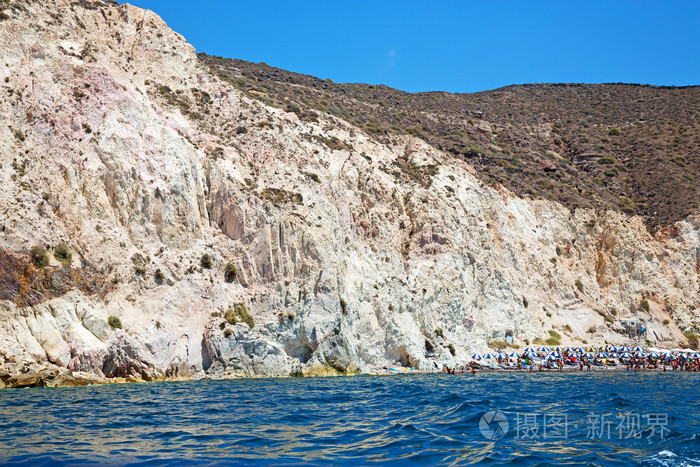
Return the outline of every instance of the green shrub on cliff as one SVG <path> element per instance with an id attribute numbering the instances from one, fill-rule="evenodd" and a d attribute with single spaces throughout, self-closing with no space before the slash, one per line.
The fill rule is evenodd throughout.
<path id="1" fill-rule="evenodd" d="M 488 343 L 490 348 L 501 350 L 506 348 L 507 346 L 508 348 L 508 343 L 505 341 L 498 340 L 494 340 Z"/>
<path id="2" fill-rule="evenodd" d="M 561 335 L 557 332 L 553 330 L 549 330 L 548 332 L 550 336 L 549 338 L 545 340 L 545 344 L 552 346 L 559 346 L 561 343 Z"/>
<path id="3" fill-rule="evenodd" d="M 648 300 L 644 299 L 642 299 L 639 304 L 639 308 L 643 310 L 648 313 L 650 310 L 650 306 Z"/>
<path id="4" fill-rule="evenodd" d="M 70 268 L 72 261 L 72 255 L 68 246 L 65 242 L 60 242 L 57 246 L 54 251 L 54 257 L 62 264 L 67 268 Z"/>
<path id="5" fill-rule="evenodd" d="M 560 340 L 553 337 L 551 337 L 547 339 L 546 338 L 545 342 L 547 345 L 552 346 L 557 346 L 561 345 L 561 341 Z"/>
<path id="6" fill-rule="evenodd" d="M 226 282 L 233 282 L 235 279 L 237 275 L 237 270 L 236 266 L 231 263 L 227 263 L 225 267 L 225 272 L 224 270 L 225 278 Z"/>
<path id="7" fill-rule="evenodd" d="M 119 317 L 113 316 L 109 316 L 108 319 L 108 323 L 112 329 L 122 329 L 122 324 Z"/>
<path id="8" fill-rule="evenodd" d="M 201 258 L 200 262 L 201 266 L 207 269 L 211 268 L 213 264 L 212 258 L 209 254 L 205 253 Z"/>
<path id="9" fill-rule="evenodd" d="M 246 324 L 251 328 L 255 328 L 255 324 L 254 320 L 245 304 L 241 303 L 236 303 L 234 308 L 230 308 L 226 310 L 224 314 L 224 318 L 228 323 L 233 325 L 240 321 Z"/>
<path id="10" fill-rule="evenodd" d="M 448 346 L 448 349 L 453 357 L 456 356 L 456 350 L 453 344 L 451 342 Z"/>
<path id="11" fill-rule="evenodd" d="M 43 268 L 49 264 L 49 258 L 48 254 L 46 250 L 43 246 L 38 245 L 31 247 L 30 254 L 33 262 L 36 267 Z"/>

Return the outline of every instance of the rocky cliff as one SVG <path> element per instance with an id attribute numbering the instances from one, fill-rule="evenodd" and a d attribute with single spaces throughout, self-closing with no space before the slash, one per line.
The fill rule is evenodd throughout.
<path id="1" fill-rule="evenodd" d="M 199 61 L 193 48 L 152 12 L 109 2 L 12 0 L 0 20 L 0 178 L 0 362 L 9 374 L 46 367 L 107 377 L 160 377 L 345 374 L 400 365 L 428 370 L 433 359 L 464 361 L 472 351 L 483 351 L 512 335 L 515 346 L 560 335 L 562 344 L 631 343 L 620 322 L 628 316 L 646 320 L 650 344 L 684 346 L 699 322 L 700 217 L 695 214 L 651 236 L 641 218 L 611 211 L 571 210 L 553 201 L 517 197 L 500 185 L 485 186 L 471 166 L 415 137 L 395 135 L 380 141 L 362 130 L 323 112 L 306 119 L 253 99 L 215 75 Z"/>

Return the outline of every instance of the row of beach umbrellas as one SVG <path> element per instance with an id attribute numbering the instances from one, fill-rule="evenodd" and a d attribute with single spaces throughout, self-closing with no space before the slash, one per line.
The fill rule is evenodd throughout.
<path id="1" fill-rule="evenodd" d="M 565 351 L 570 352 L 577 352 L 581 353 L 586 352 L 606 352 L 604 351 L 613 352 L 643 352 L 646 350 L 642 347 L 638 346 L 631 349 L 627 346 L 619 348 L 611 345 L 609 346 L 596 348 L 592 347 L 582 348 L 584 347 L 551 347 L 543 346 L 536 348 L 528 347 L 524 350 L 527 352 L 533 352 L 537 351 L 546 352 L 554 351 L 559 352 Z"/>
<path id="2" fill-rule="evenodd" d="M 614 352 L 599 352 L 595 353 L 588 351 L 578 351 L 579 349 L 570 349 L 567 347 L 564 351 L 571 352 L 570 356 L 577 358 L 581 357 L 590 358 L 630 358 L 634 357 L 641 358 L 652 357 L 654 358 L 663 357 L 667 358 L 675 356 L 670 352 L 664 351 L 660 354 L 656 352 L 645 353 L 642 351 L 637 351 L 638 347 L 632 350 L 636 353 L 624 352 L 620 353 Z M 495 355 L 491 353 L 487 353 L 483 355 L 476 353 L 470 357 L 477 360 L 484 359 L 505 359 L 509 357 L 520 358 L 521 356 L 530 357 L 536 357 L 537 353 L 531 348 L 527 348 L 522 355 L 517 352 L 512 352 L 508 354 L 503 353 L 499 353 Z M 550 352 L 546 359 L 551 360 L 555 360 L 561 358 L 561 354 L 556 350 L 540 350 L 541 351 Z M 700 353 L 696 352 L 688 356 L 688 358 L 700 358 Z"/>

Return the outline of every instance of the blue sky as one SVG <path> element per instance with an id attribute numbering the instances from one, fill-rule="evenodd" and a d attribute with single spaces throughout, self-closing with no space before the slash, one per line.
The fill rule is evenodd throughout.
<path id="1" fill-rule="evenodd" d="M 615 1 L 579 0 L 540 1 L 534 0 L 510 1 L 493 0 L 441 2 L 417 1 L 223 1 L 131 0 L 132 4 L 153 10 L 201 52 L 258 62 L 339 82 L 361 82 L 386 85 L 411 92 L 439 90 L 453 92 L 475 92 L 513 84 L 548 82 L 627 82 L 666 85 L 700 84 L 700 1 Z"/>

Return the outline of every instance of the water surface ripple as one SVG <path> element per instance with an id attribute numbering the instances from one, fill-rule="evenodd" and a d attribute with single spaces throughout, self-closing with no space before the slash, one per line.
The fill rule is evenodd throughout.
<path id="1" fill-rule="evenodd" d="M 292 465 L 299 464 L 465 464 L 469 463 L 510 464 L 565 463 L 603 465 L 700 465 L 699 375 L 695 374 L 662 373 L 646 374 L 608 373 L 574 374 L 481 374 L 475 376 L 421 375 L 296 379 L 254 379 L 219 381 L 197 381 L 95 386 L 82 388 L 38 388 L 0 391 L 0 463 L 14 465 L 101 464 L 228 464 Z M 479 428 L 483 414 L 499 410 L 508 422 L 508 430 L 501 439 L 488 439 Z M 647 429 L 652 419 L 658 422 L 655 433 Z M 601 427 L 606 419 L 609 432 L 592 427 Z M 501 433 L 485 432 L 491 438 L 498 438 Z M 500 426 L 495 422 L 486 423 L 485 428 Z"/>

